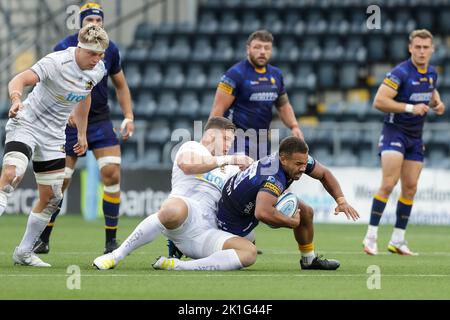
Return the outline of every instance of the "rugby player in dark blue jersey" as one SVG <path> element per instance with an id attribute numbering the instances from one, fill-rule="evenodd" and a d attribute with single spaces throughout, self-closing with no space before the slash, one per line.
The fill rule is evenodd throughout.
<path id="1" fill-rule="evenodd" d="M 308 154 L 308 146 L 302 139 L 295 137 L 287 137 L 280 144 L 279 151 L 257 161 L 244 171 L 238 173 L 226 181 L 222 193 L 222 197 L 218 204 L 217 222 L 220 229 L 246 238 L 260 221 L 275 227 L 286 227 L 294 229 L 294 235 L 300 247 L 306 242 L 312 243 L 312 235 L 304 231 L 311 231 L 313 227 L 312 208 L 300 201 L 299 212 L 291 218 L 284 216 L 274 207 L 278 199 L 294 180 L 298 180 L 303 173 L 320 181 L 328 192 L 337 202 L 335 214 L 344 212 L 348 219 L 357 220 L 359 216 L 355 209 L 347 203 L 337 180 L 331 172 Z M 300 264 L 302 269 L 336 270 L 340 265 L 338 261 L 323 259 L 313 253 L 307 254 L 302 253 Z"/>
<path id="2" fill-rule="evenodd" d="M 303 138 L 291 104 L 284 86 L 282 71 L 269 63 L 272 53 L 273 35 L 265 30 L 260 30 L 251 34 L 247 41 L 247 58 L 228 69 L 222 77 L 217 89 L 213 108 L 209 116 L 224 116 L 233 121 L 237 128 L 234 151 L 244 153 L 254 159 L 259 159 L 271 153 L 267 134 L 272 120 L 272 108 L 276 107 L 280 118 L 285 125 L 290 128 L 293 136 Z M 246 135 L 245 141 L 242 132 Z"/>
<path id="3" fill-rule="evenodd" d="M 382 179 L 381 186 L 374 197 L 368 230 L 363 241 L 364 251 L 370 255 L 378 254 L 377 241 L 377 232 L 379 223 L 389 197 L 397 182 L 401 180 L 401 195 L 397 202 L 396 217 L 396 222 L 392 236 L 388 246 L 390 252 L 402 255 L 417 255 L 409 249 L 405 240 L 405 232 L 411 211 L 419 177 L 423 166 L 424 154 L 424 146 L 422 138 L 422 134 L 424 123 L 427 113 L 431 110 L 440 116 L 445 112 L 445 107 L 436 88 L 437 78 L 436 70 L 429 63 L 434 50 L 432 34 L 428 30 L 422 29 L 413 31 L 409 37 L 409 50 L 411 58 L 399 64 L 387 74 L 374 99 L 374 107 L 386 113 L 379 143 L 382 171 Z"/>
<path id="4" fill-rule="evenodd" d="M 110 116 L 107 94 L 107 84 L 109 75 L 115 88 L 119 103 L 123 111 L 124 117 L 121 127 L 121 134 L 124 141 L 133 135 L 134 128 L 131 95 L 123 72 L 121 67 L 119 50 L 114 42 L 110 41 L 103 60 L 107 70 L 107 74 L 100 83 L 93 88 L 91 106 L 89 114 L 87 132 L 88 148 L 93 151 L 100 169 L 101 179 L 104 185 L 103 208 L 105 220 L 105 227 L 106 239 L 104 252 L 108 253 L 117 248 L 116 234 L 118 226 L 120 199 L 120 171 L 121 155 L 119 142 L 114 131 Z M 65 178 L 63 188 L 63 192 L 69 185 L 78 157 L 73 151 L 73 147 L 77 140 L 77 130 L 73 120 L 69 119 L 66 129 L 66 159 Z M 96 3 L 87 3 L 80 8 L 80 19 L 81 27 L 89 23 L 93 23 L 102 27 L 104 15 L 101 6 Z M 49 239 L 56 218 L 59 213 L 59 209 L 52 217 L 48 225 L 41 235 L 34 248 L 35 253 L 49 253 Z M 60 41 L 55 47 L 54 51 L 60 51 L 70 47 L 76 47 L 78 43 L 78 32 Z"/>

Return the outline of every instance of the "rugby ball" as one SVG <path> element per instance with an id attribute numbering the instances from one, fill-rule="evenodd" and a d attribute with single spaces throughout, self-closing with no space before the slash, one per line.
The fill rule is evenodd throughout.
<path id="1" fill-rule="evenodd" d="M 296 212 L 298 208 L 299 202 L 297 196 L 291 192 L 287 192 L 280 196 L 275 206 L 275 207 L 279 212 L 288 217 L 292 217 Z M 268 225 L 272 228 L 280 228 L 274 226 Z"/>

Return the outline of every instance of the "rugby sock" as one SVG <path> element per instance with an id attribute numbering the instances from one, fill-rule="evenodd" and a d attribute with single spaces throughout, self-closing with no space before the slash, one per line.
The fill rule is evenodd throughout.
<path id="1" fill-rule="evenodd" d="M 372 226 L 378 226 L 384 210 L 386 206 L 388 199 L 377 195 L 375 195 L 373 201 L 371 211 L 370 220 L 369 224 Z"/>
<path id="2" fill-rule="evenodd" d="M 229 249 L 225 250 L 218 251 L 209 256 L 205 258 L 195 260 L 183 261 L 180 260 L 176 262 L 177 266 L 176 270 L 218 270 L 225 271 L 241 269 L 243 267 L 240 261 L 239 257 L 237 253 L 234 249 Z"/>
<path id="3" fill-rule="evenodd" d="M 140 247 L 154 240 L 165 228 L 161 223 L 156 213 L 151 215 L 142 221 L 135 229 L 132 233 L 114 252 L 115 257 L 120 261 L 124 259 L 130 253 Z"/>
<path id="4" fill-rule="evenodd" d="M 29 216 L 26 228 L 25 233 L 21 242 L 19 245 L 19 251 L 24 252 L 31 252 L 35 243 L 46 226 L 51 217 L 42 214 L 31 212 Z"/>
<path id="5" fill-rule="evenodd" d="M 104 193 L 103 200 L 103 208 L 105 223 L 105 230 L 106 242 L 110 242 L 115 240 L 118 227 L 119 212 L 120 204 L 120 197 L 114 197 Z"/>
<path id="6" fill-rule="evenodd" d="M 8 198 L 5 192 L 1 190 L 0 191 L 0 217 L 3 214 L 6 209 L 7 205 L 7 202 Z"/>
<path id="7" fill-rule="evenodd" d="M 396 216 L 396 221 L 395 228 L 406 229 L 410 214 L 412 209 L 413 201 L 402 197 L 400 197 L 397 203 Z"/>
<path id="8" fill-rule="evenodd" d="M 59 203 L 57 211 L 54 213 L 52 215 L 49 222 L 44 230 L 40 236 L 41 241 L 47 243 L 49 242 L 49 238 L 53 229 L 56 218 L 60 212 L 61 207 L 63 202 L 63 200 Z"/>
<path id="9" fill-rule="evenodd" d="M 391 237 L 391 242 L 393 242 L 395 244 L 399 243 L 404 241 L 405 233 L 406 230 L 404 229 L 396 228 L 395 227 Z"/>
<path id="10" fill-rule="evenodd" d="M 378 226 L 376 226 L 368 225 L 368 229 L 366 235 L 367 238 L 375 238 L 376 240 L 377 236 Z"/>
<path id="11" fill-rule="evenodd" d="M 307 265 L 310 265 L 315 257 L 316 256 L 314 250 L 314 244 L 312 243 L 304 245 L 299 245 L 299 249 L 301 253 L 301 258 L 303 263 Z"/>

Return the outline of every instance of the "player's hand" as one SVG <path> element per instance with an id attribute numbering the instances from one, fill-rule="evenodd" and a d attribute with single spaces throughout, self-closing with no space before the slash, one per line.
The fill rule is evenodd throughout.
<path id="1" fill-rule="evenodd" d="M 421 103 L 413 106 L 413 113 L 414 115 L 418 115 L 422 116 L 426 114 L 428 112 L 429 108 L 426 104 L 422 103 Z"/>
<path id="2" fill-rule="evenodd" d="M 350 205 L 346 202 L 339 204 L 335 209 L 335 210 L 334 214 L 337 215 L 342 212 L 346 215 L 348 220 L 353 219 L 351 220 L 356 221 L 360 217 L 357 211 Z"/>
<path id="3" fill-rule="evenodd" d="M 135 129 L 133 120 L 126 118 L 122 121 L 122 123 L 120 128 L 120 132 L 124 141 L 125 141 L 132 137 L 133 134 Z"/>
<path id="4" fill-rule="evenodd" d="M 73 128 L 76 128 L 77 127 L 76 124 L 73 114 L 71 112 L 70 116 L 69 114 L 68 125 Z"/>
<path id="5" fill-rule="evenodd" d="M 237 165 L 241 171 L 242 171 L 248 168 L 254 161 L 253 159 L 245 155 L 233 155 L 232 158 L 231 165 Z"/>
<path id="6" fill-rule="evenodd" d="M 299 128 L 300 127 L 295 127 L 291 129 L 291 132 L 292 136 L 299 138 L 303 140 L 304 140 L 304 136 L 302 132 Z"/>
<path id="7" fill-rule="evenodd" d="M 443 115 L 445 111 L 445 106 L 443 102 L 441 100 L 436 106 L 431 109 L 438 115 Z"/>
<path id="8" fill-rule="evenodd" d="M 24 107 L 21 100 L 19 99 L 14 99 L 14 101 L 11 107 L 8 114 L 9 118 L 14 118 L 17 116 L 18 112 L 22 110 Z"/>
<path id="9" fill-rule="evenodd" d="M 78 142 L 74 145 L 73 150 L 77 156 L 80 156 L 84 154 L 87 150 L 88 145 L 87 140 L 85 135 L 78 135 Z"/>

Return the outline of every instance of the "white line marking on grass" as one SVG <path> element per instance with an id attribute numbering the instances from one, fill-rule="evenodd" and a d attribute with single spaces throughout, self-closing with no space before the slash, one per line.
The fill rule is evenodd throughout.
<path id="1" fill-rule="evenodd" d="M 198 271 L 179 274 L 172 272 L 168 272 L 163 275 L 161 270 L 161 274 L 151 274 L 153 273 L 145 274 L 84 274 L 80 277 L 158 277 L 256 277 L 295 277 L 306 278 L 329 277 L 334 277 L 338 278 L 347 277 L 367 277 L 367 274 L 319 274 L 315 275 L 311 274 L 307 275 L 295 274 L 229 274 L 222 273 L 216 274 L 202 274 Z M 450 277 L 450 274 L 405 274 L 401 275 L 393 274 L 382 274 L 382 277 L 410 278 L 446 278 Z M 67 275 L 65 274 L 0 274 L 0 277 L 67 277 Z"/>

